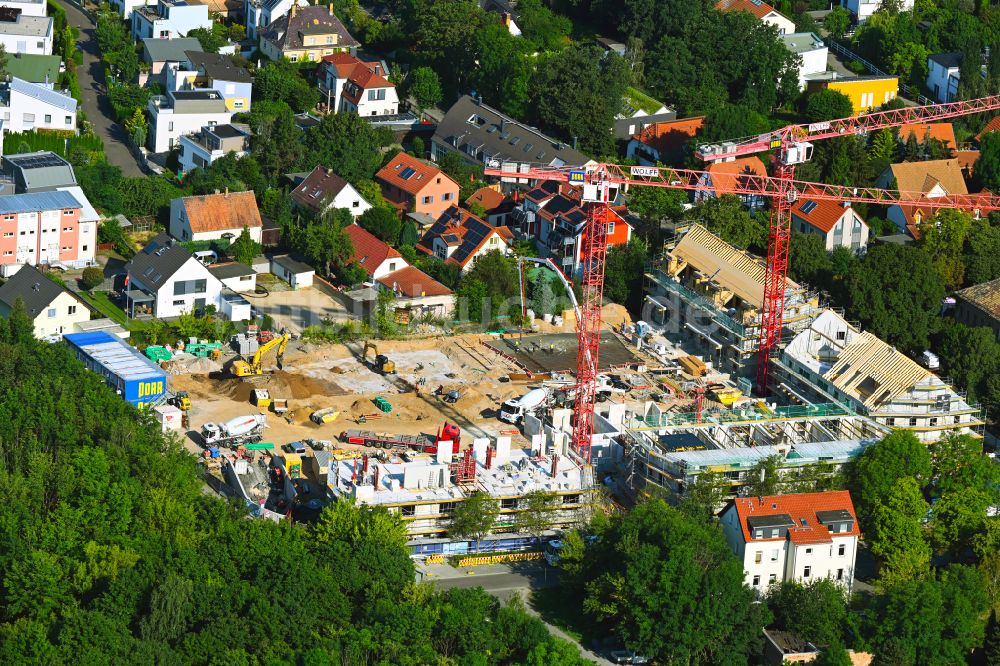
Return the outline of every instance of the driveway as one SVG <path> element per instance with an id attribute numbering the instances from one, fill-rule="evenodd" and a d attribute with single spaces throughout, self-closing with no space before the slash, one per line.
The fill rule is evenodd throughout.
<path id="1" fill-rule="evenodd" d="M 103 141 L 108 161 L 121 169 L 125 176 L 145 176 L 145 172 L 124 142 L 125 138 L 124 130 L 115 123 L 113 110 L 106 93 L 106 84 L 104 74 L 104 66 L 101 59 L 95 34 L 95 26 L 85 14 L 73 5 L 61 0 L 55 0 L 66 12 L 68 23 L 81 31 L 79 40 L 83 54 L 83 63 L 76 68 L 82 96 L 82 106 L 87 118 L 92 124 L 95 132 Z"/>
<path id="2" fill-rule="evenodd" d="M 326 321 L 335 321 L 340 322 L 354 318 L 342 304 L 317 287 L 307 287 L 296 290 L 287 290 L 280 284 L 267 285 L 269 289 L 273 289 L 266 297 L 251 293 L 244 295 L 259 313 L 269 315 L 274 319 L 276 330 L 286 330 L 297 337 L 305 327 L 321 325 Z"/>

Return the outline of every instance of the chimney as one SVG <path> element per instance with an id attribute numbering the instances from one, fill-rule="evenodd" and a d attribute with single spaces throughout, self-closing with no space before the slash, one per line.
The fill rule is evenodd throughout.
<path id="1" fill-rule="evenodd" d="M 328 12 L 331 16 L 334 14 L 333 5 L 332 3 L 328 5 Z"/>
<path id="2" fill-rule="evenodd" d="M 224 196 L 228 199 L 229 191 L 228 185 L 225 189 L 225 193 Z"/>
<path id="3" fill-rule="evenodd" d="M 507 123 L 506 118 L 502 117 L 501 120 L 501 124 L 500 129 L 502 134 L 505 130 L 506 126 Z"/>
<path id="4" fill-rule="evenodd" d="M 488 447 L 487 449 L 486 456 L 485 469 L 489 470 L 492 469 L 492 465 L 494 454 L 494 447 Z"/>
<path id="5" fill-rule="evenodd" d="M 550 475 L 553 479 L 557 477 L 559 456 L 558 454 L 553 454 L 552 458 L 552 462 L 550 470 Z"/>
<path id="6" fill-rule="evenodd" d="M 578 139 L 575 135 L 573 138 L 573 149 L 576 150 L 577 148 Z"/>

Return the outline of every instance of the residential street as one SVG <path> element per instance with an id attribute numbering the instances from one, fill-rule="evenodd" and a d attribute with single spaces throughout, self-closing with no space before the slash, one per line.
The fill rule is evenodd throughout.
<path id="1" fill-rule="evenodd" d="M 105 93 L 106 89 L 104 75 L 104 70 L 95 36 L 95 26 L 86 15 L 75 6 L 62 0 L 56 0 L 66 11 L 68 22 L 81 31 L 78 41 L 82 46 L 83 62 L 77 69 L 82 98 L 82 107 L 88 120 L 93 124 L 95 133 L 103 140 L 108 161 L 121 169 L 125 176 L 142 176 L 146 174 L 124 142 L 124 131 L 114 122 L 112 107 Z"/>

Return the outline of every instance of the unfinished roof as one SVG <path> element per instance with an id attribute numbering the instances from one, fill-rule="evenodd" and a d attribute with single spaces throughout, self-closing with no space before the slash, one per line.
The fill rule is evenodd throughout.
<path id="1" fill-rule="evenodd" d="M 766 269 L 764 262 L 745 251 L 737 249 L 700 225 L 694 225 L 684 236 L 672 252 L 673 257 L 690 265 L 717 284 L 734 293 L 747 303 L 760 307 L 763 301 L 764 284 Z M 798 284 L 786 279 L 787 288 L 798 289 Z"/>
<path id="2" fill-rule="evenodd" d="M 949 159 L 899 163 L 890 165 L 890 169 L 897 185 L 896 189 L 902 193 L 927 193 L 934 189 L 935 185 L 939 185 L 948 194 L 967 194 L 968 192 L 962 173 L 961 165 L 958 159 Z"/>
<path id="3" fill-rule="evenodd" d="M 193 233 L 201 233 L 234 230 L 240 230 L 244 227 L 257 228 L 263 226 L 253 191 L 184 197 L 181 201 L 186 211 L 189 224 Z"/>

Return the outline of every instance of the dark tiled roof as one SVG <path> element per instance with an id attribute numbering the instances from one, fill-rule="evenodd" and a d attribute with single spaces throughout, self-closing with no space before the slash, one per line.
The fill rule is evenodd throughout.
<path id="1" fill-rule="evenodd" d="M 314 210 L 319 210 L 321 206 L 341 192 L 349 184 L 331 170 L 318 165 L 314 170 L 295 187 L 291 194 L 291 198 L 299 205 Z"/>
<path id="2" fill-rule="evenodd" d="M 276 19 L 265 29 L 262 37 L 276 44 L 282 51 L 306 48 L 302 43 L 301 34 L 322 34 L 334 32 L 339 35 L 338 42 L 332 47 L 356 47 L 360 44 L 347 30 L 341 21 L 327 6 L 312 5 L 307 7 L 297 8 L 292 12 Z M 316 45 L 315 48 L 322 48 L 329 45 Z"/>
<path id="3" fill-rule="evenodd" d="M 42 312 L 63 292 L 70 293 L 67 289 L 49 279 L 33 266 L 29 265 L 24 265 L 0 287 L 0 301 L 12 308 L 19 297 L 23 302 L 29 317 L 33 320 Z"/>
<path id="4" fill-rule="evenodd" d="M 247 83 L 251 83 L 253 79 L 246 68 L 237 66 L 229 56 L 215 53 L 205 53 L 200 51 L 187 51 L 186 56 L 194 67 L 214 79 Z"/>
<path id="5" fill-rule="evenodd" d="M 193 256 L 186 248 L 175 241 L 167 233 L 162 233 L 148 243 L 146 247 L 134 256 L 126 266 L 127 273 L 134 279 L 142 283 L 149 291 L 156 292 Z"/>

